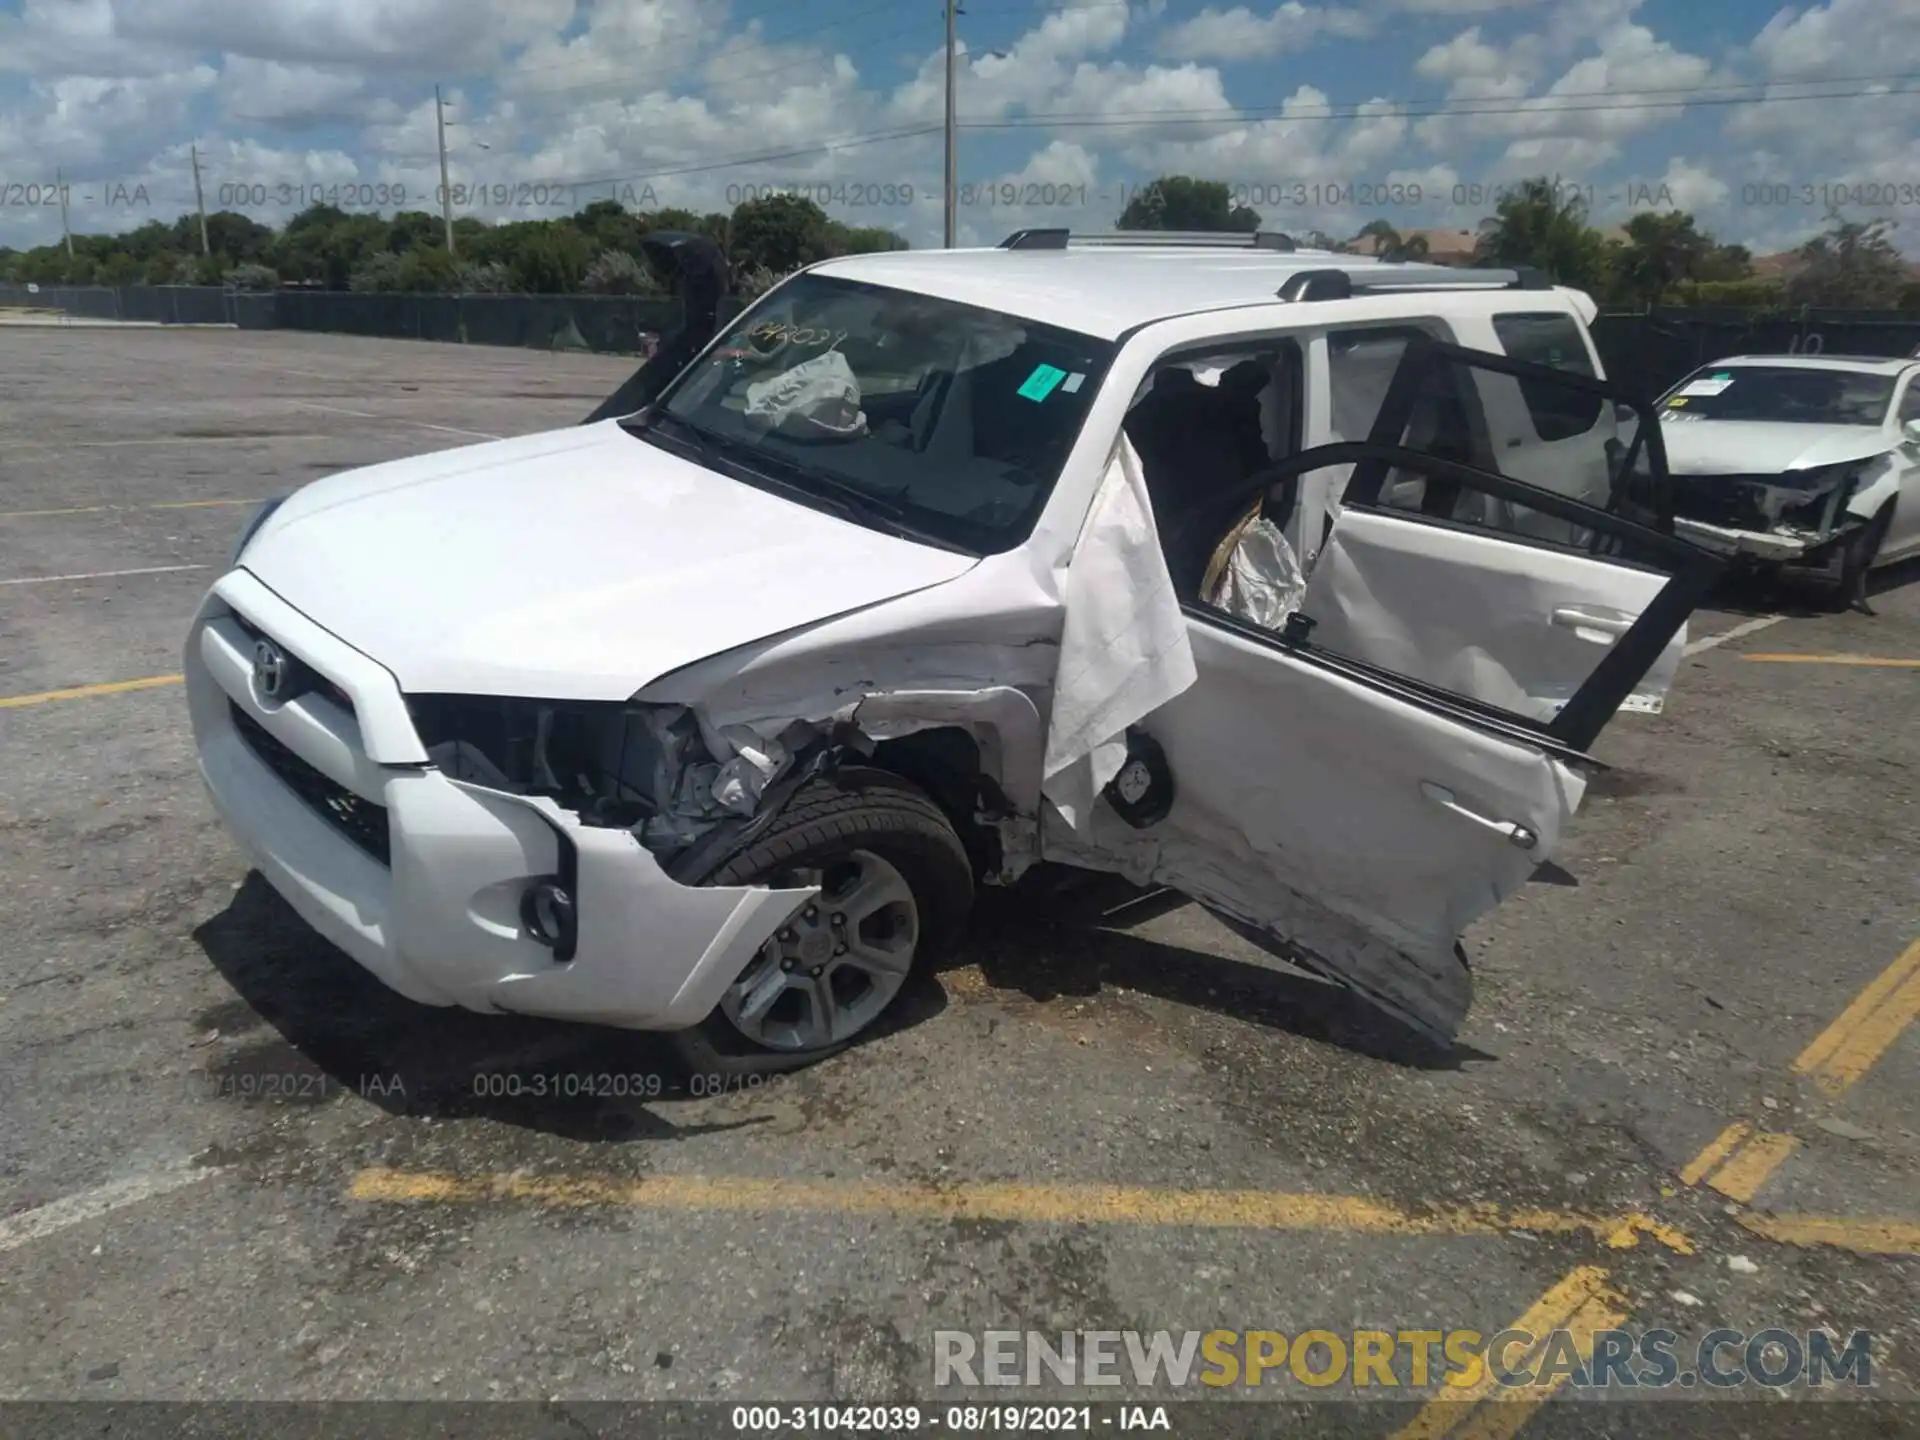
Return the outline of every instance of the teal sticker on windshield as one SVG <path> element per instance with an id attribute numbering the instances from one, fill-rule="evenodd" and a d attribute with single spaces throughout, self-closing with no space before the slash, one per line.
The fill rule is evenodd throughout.
<path id="1" fill-rule="evenodd" d="M 1019 388 L 1017 393 L 1022 397 L 1036 402 L 1043 401 L 1066 377 L 1067 372 L 1051 365 L 1041 364 L 1036 366 L 1027 379 Z"/>

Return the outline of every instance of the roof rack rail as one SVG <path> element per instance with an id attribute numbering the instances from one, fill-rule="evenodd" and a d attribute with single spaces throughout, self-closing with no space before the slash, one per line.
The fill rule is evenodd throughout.
<path id="1" fill-rule="evenodd" d="M 1279 299 L 1296 303 L 1345 299 L 1371 294 L 1454 289 L 1552 290 L 1552 280 L 1533 267 L 1495 268 L 1383 264 L 1360 271 L 1330 268 L 1300 271 L 1288 277 L 1276 292 Z"/>
<path id="2" fill-rule="evenodd" d="M 1195 248 L 1256 249 L 1287 253 L 1296 251 L 1298 247 L 1290 236 L 1278 231 L 1239 232 L 1129 231 L 1074 233 L 1065 228 L 1029 228 L 1013 232 L 996 248 L 1013 249 L 1064 249 L 1071 245 L 1099 248 Z"/>

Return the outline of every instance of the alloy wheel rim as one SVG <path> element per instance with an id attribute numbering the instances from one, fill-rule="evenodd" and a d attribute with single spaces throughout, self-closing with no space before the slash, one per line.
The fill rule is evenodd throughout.
<path id="1" fill-rule="evenodd" d="M 919 937 L 919 908 L 905 877 L 891 862 L 868 850 L 857 850 L 819 866 L 773 877 L 778 888 L 817 886 L 821 892 L 761 948 L 720 1000 L 722 1013 L 743 1037 L 770 1050 L 792 1053 L 821 1049 L 847 1041 L 873 1023 L 906 983 Z"/>

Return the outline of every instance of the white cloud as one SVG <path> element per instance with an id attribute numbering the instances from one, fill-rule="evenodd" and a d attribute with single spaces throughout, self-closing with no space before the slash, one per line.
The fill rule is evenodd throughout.
<path id="1" fill-rule="evenodd" d="M 458 65 L 469 68 L 493 62 L 505 48 L 550 34 L 571 20 L 574 0 L 115 0 L 112 10 L 115 32 L 126 39 L 293 62 L 340 63 L 410 70 Z"/>
<path id="2" fill-rule="evenodd" d="M 960 214 L 960 237 L 992 241 L 1019 223 L 1109 227 L 1132 187 L 1165 172 L 1224 179 L 1273 226 L 1346 233 L 1391 207 L 1369 205 L 1379 182 L 1419 183 L 1426 202 L 1391 215 L 1401 226 L 1474 226 L 1486 184 L 1545 171 L 1606 195 L 1652 185 L 1725 238 L 1804 239 L 1822 220 L 1819 206 L 1756 207 L 1756 182 L 1913 184 L 1920 173 L 1920 97 L 1881 94 L 1798 102 L 1810 80 L 1920 70 L 1920 0 L 1826 0 L 1748 7 L 1742 44 L 1712 55 L 1688 53 L 1633 0 L 1044 0 L 1012 39 L 1002 38 L 1020 7 L 981 6 L 963 21 L 958 101 L 963 131 L 960 173 L 980 202 Z M 877 181 L 913 201 L 890 208 L 828 204 L 841 220 L 899 228 L 917 244 L 938 243 L 945 68 L 937 15 L 908 7 L 835 20 L 783 15 L 743 21 L 728 0 L 0 0 L 0 121 L 0 176 L 145 181 L 153 208 L 76 211 L 76 226 L 105 230 L 175 215 L 192 204 L 188 144 L 197 141 L 212 203 L 222 186 L 269 192 L 274 205 L 239 207 L 273 222 L 281 194 L 330 183 L 404 183 L 415 207 L 433 208 L 438 175 L 433 84 L 445 85 L 450 165 L 456 184 L 495 187 L 473 212 L 497 219 L 559 214 L 598 196 L 725 211 L 753 186 L 847 181 L 849 194 L 871 194 Z M 1711 108 L 1635 105 L 1631 95 L 1734 83 L 1772 86 L 1775 104 Z M 46 240 L 49 216 L 22 207 L 0 213 L 0 244 Z M 1365 71 L 1349 71 L 1343 38 L 1368 36 Z"/>
<path id="3" fill-rule="evenodd" d="M 1356 39 L 1373 35 L 1378 27 L 1374 15 L 1341 5 L 1314 5 L 1285 0 L 1269 14 L 1261 17 L 1242 5 L 1223 11 L 1210 7 L 1162 34 L 1157 45 L 1161 53 L 1172 58 L 1244 62 L 1308 49 L 1324 38 Z"/>

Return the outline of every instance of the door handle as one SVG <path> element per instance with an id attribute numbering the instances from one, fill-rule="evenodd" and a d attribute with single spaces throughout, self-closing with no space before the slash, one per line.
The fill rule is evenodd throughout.
<path id="1" fill-rule="evenodd" d="M 1596 631 L 1608 636 L 1624 635 L 1632 626 L 1635 619 L 1617 614 L 1595 613 L 1577 606 L 1560 606 L 1551 611 L 1551 623 L 1578 631 Z"/>
<path id="2" fill-rule="evenodd" d="M 1483 816 L 1460 805 L 1453 792 L 1433 782 L 1421 781 L 1420 788 L 1423 796 L 1441 808 L 1481 827 L 1497 833 L 1522 850 L 1532 850 L 1538 845 L 1538 835 L 1525 827 L 1509 821 L 1499 821 Z"/>

